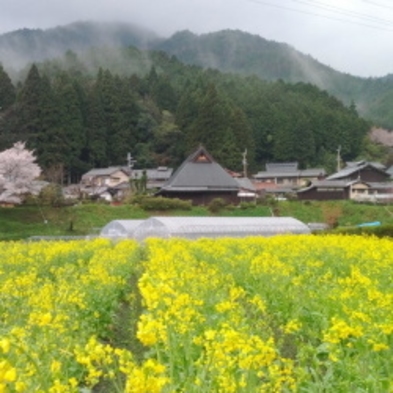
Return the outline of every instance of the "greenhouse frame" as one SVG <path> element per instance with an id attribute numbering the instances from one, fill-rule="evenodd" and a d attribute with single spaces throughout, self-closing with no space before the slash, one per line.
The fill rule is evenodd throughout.
<path id="1" fill-rule="evenodd" d="M 152 237 L 161 238 L 179 237 L 181 238 L 196 239 L 204 237 L 208 238 L 229 237 L 264 236 L 266 237 L 281 234 L 310 234 L 310 227 L 296 219 L 289 217 L 152 217 L 145 220 L 114 220 L 107 224 L 102 230 L 100 235 L 104 237 L 115 238 L 133 238 L 139 241 Z"/>
<path id="2" fill-rule="evenodd" d="M 110 222 L 102 228 L 100 232 L 100 236 L 114 239 L 121 238 L 133 238 L 133 235 L 136 228 L 146 220 L 140 220 L 134 219 L 136 220 L 114 220 Z"/>

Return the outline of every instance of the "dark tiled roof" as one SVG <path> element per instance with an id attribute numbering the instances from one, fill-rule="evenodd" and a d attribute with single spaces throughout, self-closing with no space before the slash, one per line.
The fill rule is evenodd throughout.
<path id="1" fill-rule="evenodd" d="M 321 168 L 309 168 L 311 169 L 306 169 L 299 171 L 300 173 L 300 177 L 312 177 L 325 176 L 326 174 L 326 173 L 325 169 Z"/>
<path id="2" fill-rule="evenodd" d="M 391 182 L 363 182 L 367 185 L 372 189 L 384 189 L 393 190 L 393 183 Z"/>
<path id="3" fill-rule="evenodd" d="M 235 179 L 239 185 L 241 189 L 253 191 L 256 191 L 256 188 L 249 178 L 245 178 L 244 177 L 240 178 L 237 178 Z"/>
<path id="4" fill-rule="evenodd" d="M 111 187 L 112 189 L 117 190 L 121 190 L 128 189 L 126 190 L 130 189 L 130 183 L 127 181 L 119 183 L 115 186 Z"/>
<path id="5" fill-rule="evenodd" d="M 344 188 L 348 186 L 353 183 L 353 181 L 339 180 L 334 181 L 330 180 L 324 180 L 320 181 L 316 181 L 312 183 L 314 185 L 318 187 L 322 187 L 327 188 L 331 187 L 332 188 L 337 188 L 342 187 Z"/>
<path id="6" fill-rule="evenodd" d="M 393 166 L 391 166 L 386 170 L 386 174 L 387 173 L 392 176 L 393 174 Z"/>
<path id="7" fill-rule="evenodd" d="M 296 162 L 288 162 L 284 163 L 268 163 L 265 165 L 267 173 L 268 172 L 280 172 L 278 173 L 285 172 L 289 172 L 298 171 L 298 163 Z"/>
<path id="8" fill-rule="evenodd" d="M 379 162 L 368 162 L 364 160 L 359 160 L 361 161 L 351 162 L 346 162 L 346 168 L 349 167 L 361 166 L 367 163 L 368 163 L 375 167 L 379 169 L 385 170 L 386 168 L 387 167 L 383 164 Z"/>
<path id="9" fill-rule="evenodd" d="M 315 181 L 309 186 L 298 190 L 297 192 L 299 193 L 307 191 L 311 189 L 318 188 L 322 188 L 326 189 L 330 188 L 334 189 L 341 188 L 343 189 L 349 187 L 352 183 L 353 185 L 354 181 L 338 180 L 324 180 L 320 181 Z"/>
<path id="10" fill-rule="evenodd" d="M 365 168 L 370 167 L 374 168 L 375 170 L 386 174 L 386 172 L 382 169 L 368 162 L 365 162 L 364 164 L 358 165 L 347 166 L 347 167 L 327 177 L 327 180 L 329 180 L 344 179 L 354 174 L 355 173 L 360 171 Z"/>
<path id="11" fill-rule="evenodd" d="M 106 168 L 98 168 L 92 169 L 83 175 L 82 178 L 88 177 L 103 176 L 109 176 L 114 173 L 120 171 L 122 171 L 127 174 L 127 169 L 123 167 L 110 167 Z"/>
<path id="12" fill-rule="evenodd" d="M 146 171 L 146 175 L 149 181 L 150 180 L 160 180 L 164 181 L 169 179 L 173 171 L 173 168 L 163 167 L 157 167 L 159 168 L 149 169 L 133 169 L 132 174 L 133 179 L 137 178 L 141 178 L 143 174 L 144 171 Z"/>
<path id="13" fill-rule="evenodd" d="M 283 171 L 278 170 L 272 171 L 262 171 L 252 176 L 256 179 L 260 179 L 281 178 L 300 178 L 315 177 L 324 176 L 327 174 L 323 168 L 311 168 L 303 170 Z"/>
<path id="14" fill-rule="evenodd" d="M 213 158 L 206 150 L 204 147 L 200 147 L 197 151 L 190 155 L 175 172 L 169 180 L 164 185 L 162 190 L 169 191 L 180 191 L 215 190 L 230 190 L 237 191 L 239 186 L 235 179 L 230 176 Z"/>
<path id="15" fill-rule="evenodd" d="M 295 192 L 295 189 L 291 187 L 277 187 L 275 188 L 266 188 L 265 191 L 266 193 L 273 194 L 289 194 Z"/>

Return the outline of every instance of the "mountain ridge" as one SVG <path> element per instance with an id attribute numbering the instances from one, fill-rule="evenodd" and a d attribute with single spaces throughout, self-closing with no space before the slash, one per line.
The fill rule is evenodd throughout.
<path id="1" fill-rule="evenodd" d="M 89 49 L 93 47 L 109 45 L 120 46 L 135 46 L 139 48 L 149 47 L 151 43 L 160 39 L 156 33 L 138 26 L 119 22 L 99 22 L 79 21 L 63 26 L 59 26 L 47 29 L 21 29 L 0 35 L 0 61 L 6 67 L 10 67 L 14 69 L 22 68 L 32 62 L 38 62 L 61 56 L 68 50 L 78 52 Z"/>
<path id="2" fill-rule="evenodd" d="M 167 38 L 162 37 L 150 30 L 131 24 L 120 22 L 93 22 L 85 21 L 43 30 L 39 29 L 22 29 L 0 35 L 0 62 L 6 67 L 21 68 L 27 64 L 61 56 L 68 50 L 80 52 L 96 47 L 107 46 L 123 47 L 133 46 L 141 50 L 151 50 L 162 51 L 177 57 L 182 62 L 207 68 L 217 69 L 223 72 L 247 75 L 255 75 L 264 80 L 273 81 L 280 79 L 290 83 L 311 83 L 337 97 L 347 105 L 354 105 L 361 115 L 372 121 L 375 125 L 393 129 L 393 115 L 390 110 L 393 100 L 393 73 L 382 77 L 365 78 L 341 72 L 314 59 L 311 55 L 302 53 L 290 45 L 266 39 L 258 35 L 236 30 L 228 29 L 210 33 L 198 34 L 185 30 L 177 32 Z"/>

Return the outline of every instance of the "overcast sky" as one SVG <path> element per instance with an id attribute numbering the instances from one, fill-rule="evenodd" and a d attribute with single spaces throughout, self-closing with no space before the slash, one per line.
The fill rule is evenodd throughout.
<path id="1" fill-rule="evenodd" d="M 131 22 L 150 29 L 163 36 L 168 36 L 177 31 L 187 29 L 198 34 L 217 31 L 224 29 L 237 29 L 259 35 L 267 39 L 289 44 L 298 50 L 337 70 L 360 76 L 382 76 L 393 72 L 393 0 L 387 0 L 149 0 L 0 0 L 0 34 L 23 28 L 40 28 L 44 29 L 83 20 L 114 21 Z"/>

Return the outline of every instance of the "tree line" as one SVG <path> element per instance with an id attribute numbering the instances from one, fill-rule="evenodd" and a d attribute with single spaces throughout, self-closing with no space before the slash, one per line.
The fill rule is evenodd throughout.
<path id="1" fill-rule="evenodd" d="M 18 141 L 25 141 L 29 149 L 34 149 L 40 166 L 48 178 L 61 174 L 67 182 L 77 182 L 82 174 L 93 167 L 106 167 L 112 165 L 125 165 L 128 151 L 137 160 L 136 167 L 147 168 L 161 165 L 177 167 L 198 145 L 203 144 L 221 165 L 239 172 L 242 167 L 242 154 L 247 148 L 249 171 L 263 170 L 263 163 L 277 161 L 298 161 L 303 168 L 315 166 L 334 167 L 337 147 L 341 146 L 342 158 L 351 161 L 363 153 L 365 137 L 370 127 L 367 121 L 359 117 L 354 106 L 347 107 L 336 98 L 310 84 L 263 81 L 255 76 L 244 77 L 184 64 L 162 52 L 148 52 L 149 61 L 140 61 L 148 55 L 136 49 L 128 49 L 130 74 L 117 74 L 108 69 L 100 68 L 95 72 L 90 71 L 73 52 L 67 53 L 63 62 L 55 61 L 31 65 L 24 79 L 14 84 L 5 70 L 0 66 L 0 151 L 8 148 Z M 134 63 L 143 64 L 145 68 L 136 73 Z"/>

